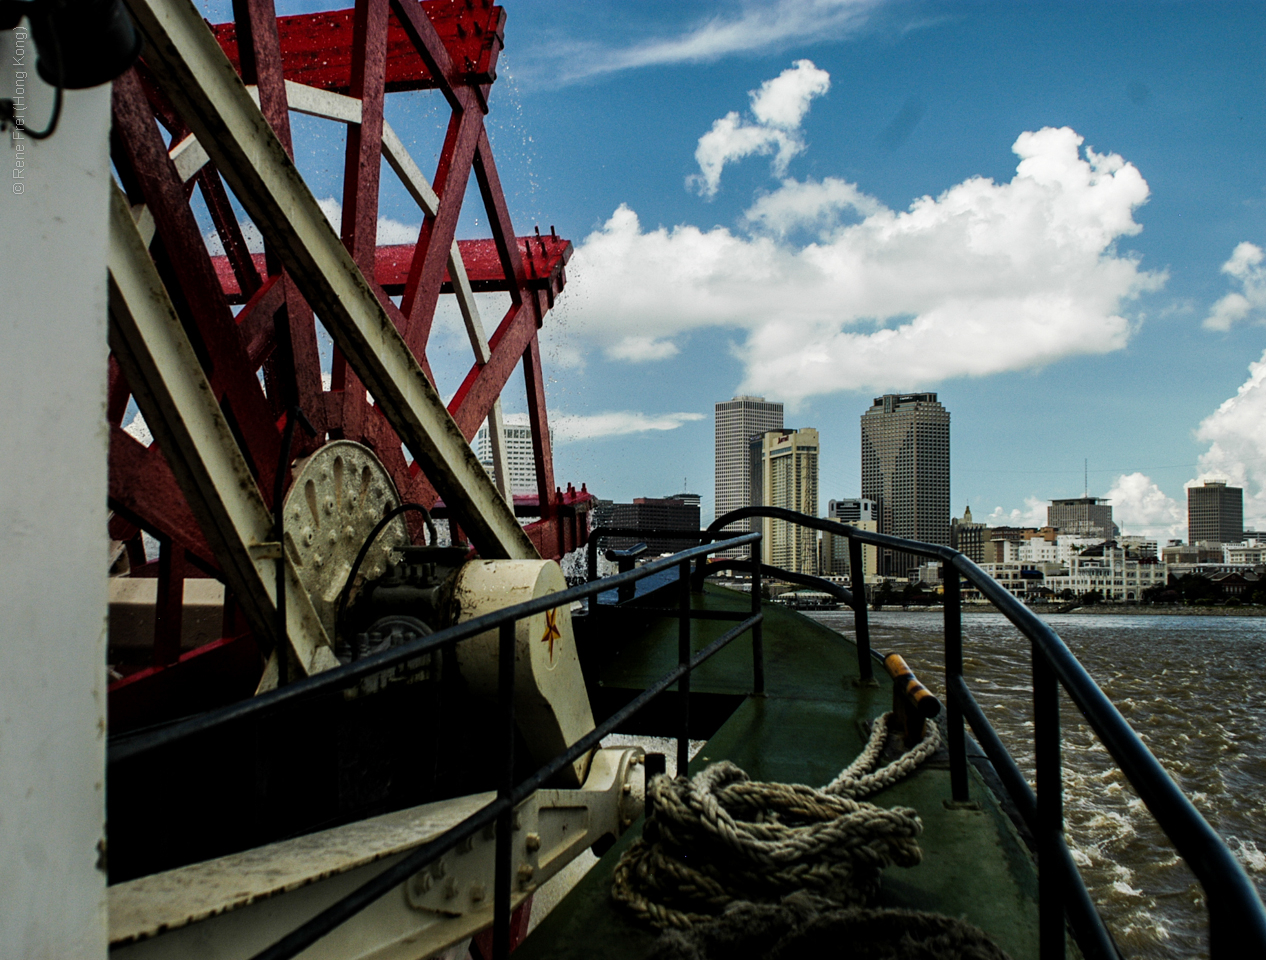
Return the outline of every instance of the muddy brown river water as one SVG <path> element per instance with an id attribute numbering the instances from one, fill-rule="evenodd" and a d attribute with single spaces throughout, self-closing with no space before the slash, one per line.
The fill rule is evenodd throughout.
<path id="1" fill-rule="evenodd" d="M 1070 615 L 1046 617 L 1131 725 L 1228 844 L 1266 898 L 1266 702 L 1261 689 L 1262 665 L 1266 660 L 1266 618 Z M 1063 701 L 1065 803 L 1069 844 L 1097 904 L 1126 957 L 1166 958 L 1208 956 L 1207 928 L 1202 889 L 1067 697 Z M 1033 773 L 1030 655 L 1027 640 L 1000 614 L 975 613 L 964 616 L 964 671 L 973 692 L 1031 782 Z M 902 653 L 922 680 L 938 694 L 943 692 L 943 645 L 940 613 L 885 611 L 869 614 L 874 649 Z M 818 621 L 852 636 L 852 612 L 811 612 Z"/>

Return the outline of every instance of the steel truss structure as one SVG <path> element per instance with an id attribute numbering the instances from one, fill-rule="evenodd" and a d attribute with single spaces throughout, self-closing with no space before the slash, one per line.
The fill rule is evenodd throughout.
<path id="1" fill-rule="evenodd" d="M 589 492 L 555 487 L 538 332 L 563 285 L 572 244 L 553 234 L 515 235 L 484 121 L 502 42 L 505 12 L 487 0 L 358 0 L 352 10 L 277 18 L 272 0 L 234 0 L 234 22 L 209 28 L 187 0 L 136 0 L 128 6 L 147 41 L 142 61 L 113 85 L 112 160 L 122 186 L 111 220 L 110 498 L 112 539 L 127 546 L 134 574 L 158 577 L 154 667 L 118 681 L 111 689 L 111 715 L 142 717 L 146 703 L 188 691 L 188 676 L 236 676 L 262 650 L 286 640 L 302 674 L 331 665 L 330 643 L 287 559 L 285 629 L 278 627 L 274 570 L 283 551 L 270 529 L 275 492 L 289 486 L 289 464 L 335 438 L 369 446 L 385 466 L 403 500 L 442 508 L 483 557 L 559 557 L 585 543 Z M 335 235 L 293 163 L 291 111 L 342 122 L 347 128 L 340 234 Z M 523 529 L 516 520 L 501 436 L 501 392 L 522 363 L 537 479 L 536 522 Z M 451 112 L 437 167 L 429 182 L 382 114 L 388 93 L 430 89 L 442 94 Z M 455 296 L 475 355 L 468 372 L 446 406 L 436 389 L 426 350 L 442 295 Z M 223 639 L 181 656 L 182 585 L 186 575 L 215 576 L 227 585 Z M 423 212 L 417 244 L 379 247 L 376 235 L 383 159 Z M 457 241 L 455 233 L 472 172 L 493 238 Z M 475 458 L 468 443 L 486 419 L 495 441 L 496 486 Z M 488 336 L 474 295 L 506 292 L 510 306 Z M 225 252 L 212 257 L 190 203 L 198 190 Z M 157 441 L 147 447 L 122 428 L 133 397 Z M 229 191 L 264 236 L 263 252 L 250 250 Z M 335 341 L 332 368 L 323 382 L 316 323 Z M 141 530 L 160 540 L 160 559 L 146 564 Z M 313 432 L 293 429 L 301 413 Z"/>

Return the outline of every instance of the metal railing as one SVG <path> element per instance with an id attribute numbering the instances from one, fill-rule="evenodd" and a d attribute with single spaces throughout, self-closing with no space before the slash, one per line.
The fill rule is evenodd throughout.
<path id="1" fill-rule="evenodd" d="M 764 663 L 759 572 L 755 579 L 750 613 L 691 610 L 691 563 L 718 551 L 749 545 L 753 559 L 759 555 L 760 533 L 751 533 L 698 546 L 619 574 L 498 610 L 328 671 L 297 681 L 251 699 L 160 729 L 120 738 L 109 745 L 107 759 L 110 767 L 226 725 L 273 714 L 320 695 L 347 688 L 376 673 L 493 630 L 498 630 L 498 725 L 501 747 L 497 798 L 460 823 L 414 849 L 403 858 L 260 953 L 254 960 L 289 960 L 482 829 L 495 823 L 493 953 L 500 960 L 510 954 L 512 810 L 675 683 L 681 700 L 677 740 L 677 770 L 684 772 L 688 767 L 691 671 L 747 631 L 752 631 L 753 693 L 764 692 Z M 673 568 L 678 570 L 679 597 L 676 609 L 653 612 L 678 617 L 678 665 L 562 753 L 516 785 L 514 778 L 514 668 L 515 626 L 519 620 L 562 607 Z M 698 653 L 691 652 L 691 619 L 725 619 L 737 622 Z"/>
<path id="2" fill-rule="evenodd" d="M 1209 917 L 1211 958 L 1266 954 L 1266 908 L 1242 865 L 1161 765 L 1053 629 L 966 556 L 948 546 L 911 541 L 773 507 L 749 507 L 723 514 L 704 533 L 717 538 L 726 525 L 752 517 L 769 517 L 843 537 L 849 541 L 853 590 L 801 575 L 791 576 L 753 562 L 755 574 L 809 582 L 839 597 L 852 607 L 861 675 L 871 676 L 871 655 L 861 548 L 865 543 L 939 560 L 944 564 L 944 623 L 946 710 L 952 800 L 968 801 L 968 768 L 964 722 L 968 723 L 1037 843 L 1040 957 L 1045 960 L 1065 957 L 1065 917 L 1084 956 L 1114 960 L 1121 955 L 1103 923 L 1064 840 L 1059 695 L 1062 686 L 1203 887 Z M 1036 795 L 976 701 L 963 675 L 962 610 L 960 576 L 978 589 L 1031 642 Z M 696 576 L 739 563 L 726 561 L 705 566 Z"/>

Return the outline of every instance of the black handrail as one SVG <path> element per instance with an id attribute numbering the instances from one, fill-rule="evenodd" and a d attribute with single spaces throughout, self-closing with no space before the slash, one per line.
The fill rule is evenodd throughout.
<path id="1" fill-rule="evenodd" d="M 777 519 L 848 538 L 854 561 L 854 623 L 858 644 L 869 646 L 865 593 L 859 587 L 859 545 L 864 543 L 937 559 L 945 563 L 946 693 L 952 791 L 954 800 L 967 800 L 967 762 L 962 730 L 965 718 L 1000 772 L 1001 779 L 1038 842 L 1041 957 L 1045 960 L 1064 957 L 1064 912 L 1068 915 L 1082 953 L 1109 958 L 1120 956 L 1088 894 L 1063 837 L 1058 688 L 1064 688 L 1203 887 L 1210 920 L 1210 952 L 1213 960 L 1249 949 L 1266 956 L 1266 908 L 1241 864 L 1078 661 L 1056 632 L 965 555 L 945 545 L 911 541 L 776 507 L 747 507 L 719 516 L 704 533 L 716 538 L 728 524 L 755 516 Z M 1016 766 L 967 689 L 962 671 L 960 575 L 975 587 L 1031 641 L 1033 653 L 1037 793 L 1019 789 Z M 1042 880 L 1042 864 L 1055 866 Z"/>

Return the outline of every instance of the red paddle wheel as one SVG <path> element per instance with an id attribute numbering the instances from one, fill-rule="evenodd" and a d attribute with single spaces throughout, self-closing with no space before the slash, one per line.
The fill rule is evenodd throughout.
<path id="1" fill-rule="evenodd" d="M 500 423 L 499 395 L 522 363 L 537 480 L 536 500 L 518 510 L 539 518 L 525 529 L 539 554 L 557 559 L 586 541 L 589 493 L 555 488 L 538 332 L 563 285 L 572 244 L 554 235 L 515 236 L 484 122 L 503 38 L 504 11 L 486 0 L 358 0 L 355 9 L 277 18 L 271 0 L 235 0 L 235 21 L 210 28 L 292 160 L 290 113 L 294 110 L 347 124 L 340 238 L 384 311 L 433 386 L 427 349 L 440 296 L 457 298 L 475 357 L 446 410 L 467 442 L 487 419 L 495 432 Z M 324 381 L 314 312 L 275 246 L 252 253 L 221 174 L 172 102 L 180 98 L 141 62 L 114 84 L 112 158 L 139 231 L 265 504 L 271 509 L 286 423 L 299 410 L 313 430 L 294 430 L 290 464 L 334 440 L 352 440 L 372 450 L 394 482 L 400 499 L 442 509 L 435 478 L 404 451 L 407 443 L 336 347 Z M 157 577 L 153 663 L 111 686 L 111 724 L 117 730 L 250 694 L 261 676 L 260 614 L 227 593 L 219 640 L 181 652 L 185 577 L 224 578 L 222 553 L 187 498 L 182 468 L 158 442 L 146 446 L 122 427 L 133 389 L 112 355 L 109 388 L 111 538 L 126 548 L 133 577 Z M 451 112 L 435 173 L 428 182 L 382 114 L 387 94 L 427 89 L 440 91 Z M 417 243 L 378 247 L 380 175 L 384 158 L 419 206 L 423 218 Z M 472 172 L 491 228 L 492 239 L 454 240 Z M 508 293 L 509 307 L 486 338 L 475 293 Z M 191 203 L 195 190 L 206 204 L 224 253 L 212 257 Z M 477 519 L 448 504 L 455 537 Z M 140 532 L 158 538 L 160 558 L 147 563 Z M 502 497 L 512 499 L 507 475 L 497 477 Z M 496 554 L 472 532 L 476 549 Z"/>

